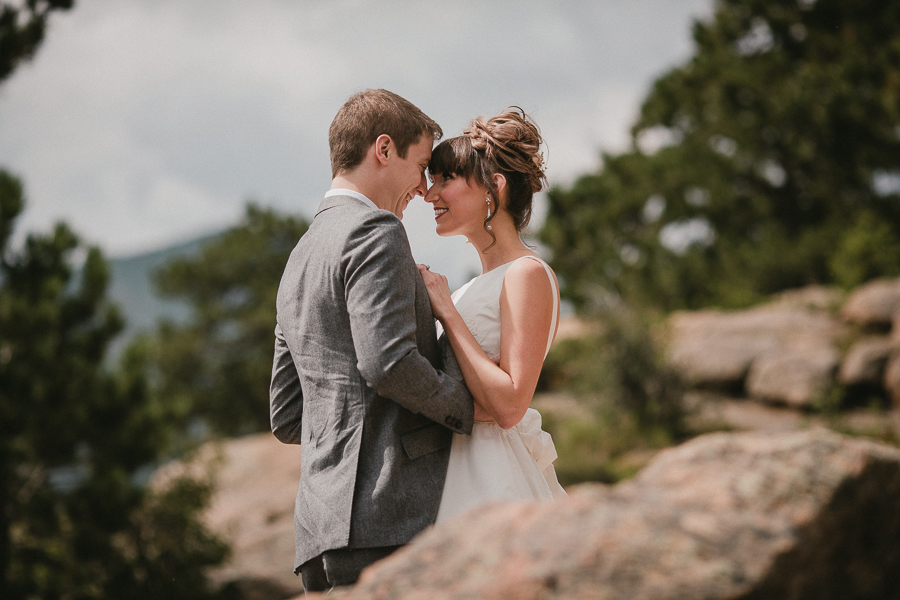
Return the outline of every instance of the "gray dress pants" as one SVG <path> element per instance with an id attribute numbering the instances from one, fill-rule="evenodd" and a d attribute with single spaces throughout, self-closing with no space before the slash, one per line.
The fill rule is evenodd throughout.
<path id="1" fill-rule="evenodd" d="M 300 571 L 305 591 L 326 591 L 336 586 L 351 585 L 357 581 L 362 570 L 367 566 L 387 556 L 396 550 L 399 546 L 355 549 L 340 549 L 327 551 L 300 566 Z"/>

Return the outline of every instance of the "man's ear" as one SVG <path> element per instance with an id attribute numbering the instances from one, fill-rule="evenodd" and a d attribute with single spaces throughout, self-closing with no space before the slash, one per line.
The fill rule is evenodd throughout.
<path id="1" fill-rule="evenodd" d="M 374 146 L 376 158 L 383 166 L 387 165 L 389 154 L 394 151 L 394 145 L 390 136 L 386 134 L 380 134 L 375 141 Z"/>

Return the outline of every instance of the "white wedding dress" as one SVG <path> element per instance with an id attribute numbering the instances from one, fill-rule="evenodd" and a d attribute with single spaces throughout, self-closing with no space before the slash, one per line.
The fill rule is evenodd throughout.
<path id="1" fill-rule="evenodd" d="M 531 500 L 548 500 L 567 495 L 557 480 L 553 463 L 557 455 L 551 436 L 541 429 L 541 414 L 530 407 L 520 422 L 506 431 L 494 422 L 475 421 L 471 436 L 454 434 L 447 474 L 436 523 L 445 521 L 476 506 L 492 501 Z M 454 294 L 454 304 L 477 341 L 488 356 L 497 362 L 500 352 L 500 295 L 506 271 L 515 260 L 472 279 Z M 542 265 L 550 279 L 553 296 L 553 316 L 545 356 L 550 347 L 556 327 L 558 307 L 556 283 L 548 266 L 535 257 L 524 257 L 516 260 L 533 259 Z M 445 352 L 450 350 L 445 335 L 442 341 Z M 438 336 L 443 331 L 438 322 Z"/>

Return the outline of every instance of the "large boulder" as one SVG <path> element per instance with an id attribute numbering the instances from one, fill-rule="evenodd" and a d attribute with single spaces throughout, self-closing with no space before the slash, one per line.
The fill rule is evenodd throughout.
<path id="1" fill-rule="evenodd" d="M 820 430 L 786 434 L 710 434 L 659 454 L 634 480 L 610 488 L 597 484 L 578 486 L 567 499 L 544 504 L 524 503 L 491 505 L 425 532 L 409 546 L 366 570 L 357 586 L 332 596 L 355 600 L 404 599 L 625 599 L 634 600 L 764 598 L 803 599 L 900 598 L 900 449 Z"/>
<path id="2" fill-rule="evenodd" d="M 763 358 L 763 363 L 757 370 L 783 372 L 776 363 L 801 365 L 804 376 L 778 377 L 788 386 L 780 390 L 773 387 L 777 382 L 762 382 L 756 377 L 750 393 L 757 389 L 763 397 L 798 404 L 808 404 L 821 389 L 838 363 L 836 345 L 848 330 L 825 310 L 782 300 L 743 311 L 729 312 L 714 310 L 674 313 L 669 321 L 670 336 L 667 351 L 667 362 L 679 372 L 689 386 L 730 387 L 744 384 L 754 362 Z"/>
<path id="3" fill-rule="evenodd" d="M 852 385 L 865 384 L 876 385 L 881 384 L 886 363 L 893 349 L 900 344 L 886 336 L 869 336 L 857 340 L 849 349 L 841 364 L 837 381 L 845 385 Z"/>
<path id="4" fill-rule="evenodd" d="M 874 326 L 889 326 L 893 318 L 900 310 L 900 278 L 895 279 L 885 279 L 872 281 L 857 288 L 849 297 L 841 310 L 842 316 L 849 321 L 863 325 Z"/>
<path id="5" fill-rule="evenodd" d="M 753 397 L 786 404 L 798 408 L 807 407 L 826 394 L 834 378 L 834 374 L 840 362 L 840 356 L 837 350 L 829 345 L 803 347 L 785 348 L 759 355 L 752 363 L 745 383 L 746 392 Z"/>
<path id="6" fill-rule="evenodd" d="M 895 407 L 900 408 L 900 350 L 895 350 L 888 359 L 884 374 L 883 383 L 884 387 L 892 401 Z"/>
<path id="7" fill-rule="evenodd" d="M 237 597 L 275 599 L 287 598 L 302 592 L 302 581 L 292 573 L 294 550 L 293 508 L 300 473 L 300 446 L 283 445 L 269 432 L 206 444 L 192 461 L 185 463 L 173 463 L 157 472 L 153 485 L 164 485 L 167 478 L 185 473 L 200 478 L 213 475 L 214 489 L 210 504 L 202 515 L 205 525 L 231 545 L 231 555 L 228 562 L 209 573 L 214 584 L 233 588 Z"/>
<path id="8" fill-rule="evenodd" d="M 668 363 L 677 370 L 687 384 L 697 386 L 728 386 L 742 382 L 753 360 L 759 355 L 779 348 L 778 338 L 769 329 L 767 316 L 760 314 L 730 313 L 709 310 L 693 312 L 679 312 L 672 315 L 669 321 L 671 335 L 666 354 Z"/>

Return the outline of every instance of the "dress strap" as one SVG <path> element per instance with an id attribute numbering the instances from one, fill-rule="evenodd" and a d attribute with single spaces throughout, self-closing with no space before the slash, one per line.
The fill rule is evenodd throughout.
<path id="1" fill-rule="evenodd" d="M 553 301 L 552 317 L 550 330 L 549 332 L 547 346 L 545 352 L 545 358 L 549 351 L 555 336 L 558 318 L 559 307 L 558 292 L 556 281 L 552 271 L 547 263 L 535 256 L 528 255 L 521 258 L 527 258 L 535 260 L 542 265 L 549 279 L 551 286 Z"/>

